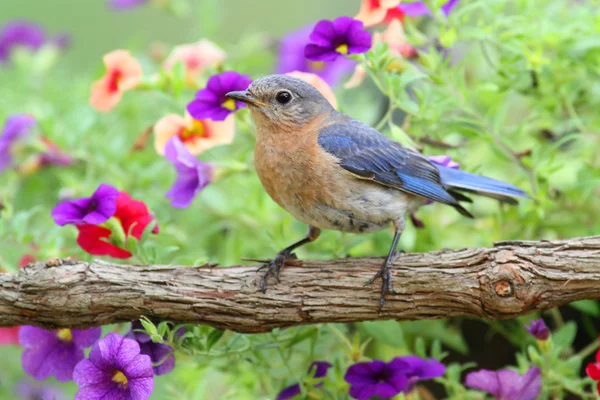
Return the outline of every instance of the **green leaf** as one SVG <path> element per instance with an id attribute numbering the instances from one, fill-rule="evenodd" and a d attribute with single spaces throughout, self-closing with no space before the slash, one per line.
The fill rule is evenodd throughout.
<path id="1" fill-rule="evenodd" d="M 552 340 L 555 345 L 560 348 L 565 348 L 570 346 L 574 340 L 577 332 L 577 324 L 573 321 L 569 321 L 562 327 L 556 331 L 552 335 Z"/>
<path id="2" fill-rule="evenodd" d="M 427 358 L 427 354 L 426 349 L 425 342 L 422 337 L 417 337 L 416 341 L 415 342 L 415 354 L 420 357 L 423 358 Z"/>
<path id="3" fill-rule="evenodd" d="M 600 316 L 600 304 L 595 300 L 582 300 L 573 302 L 568 305 L 586 314 L 594 316 Z"/>
<path id="4" fill-rule="evenodd" d="M 401 348 L 405 346 L 403 330 L 397 321 L 389 320 L 391 321 L 362 322 L 359 326 L 369 335 L 378 341 L 395 348 Z"/>
<path id="5" fill-rule="evenodd" d="M 208 351 L 220 340 L 223 335 L 225 331 L 217 329 L 213 329 L 209 334 L 207 338 L 207 351 Z"/>

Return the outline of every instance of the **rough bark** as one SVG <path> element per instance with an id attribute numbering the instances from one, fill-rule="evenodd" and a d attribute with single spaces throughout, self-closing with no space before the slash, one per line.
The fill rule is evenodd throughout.
<path id="1" fill-rule="evenodd" d="M 389 295 L 382 311 L 378 313 L 379 281 L 365 288 L 364 283 L 379 269 L 382 258 L 351 258 L 326 261 L 298 261 L 283 268 L 279 284 L 271 277 L 265 295 L 257 290 L 259 278 L 255 266 L 212 267 L 207 265 L 195 267 L 158 265 L 148 266 L 121 265 L 100 261 L 90 263 L 56 259 L 30 265 L 17 274 L 0 274 L 0 326 L 36 325 L 48 328 L 96 326 L 145 316 L 155 319 L 199 323 L 236 331 L 250 333 L 304 324 L 394 319 L 401 320 L 444 318 L 456 316 L 490 319 L 509 318 L 562 305 L 576 300 L 600 298 L 600 236 L 559 241 L 513 241 L 496 243 L 494 248 L 445 250 L 423 253 L 402 254 L 397 257 L 393 274 L 396 294 Z"/>

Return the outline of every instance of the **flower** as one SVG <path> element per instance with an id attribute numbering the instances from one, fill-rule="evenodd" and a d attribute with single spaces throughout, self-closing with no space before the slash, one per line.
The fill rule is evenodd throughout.
<path id="1" fill-rule="evenodd" d="M 412 17 L 424 15 L 432 15 L 431 11 L 430 11 L 423 1 L 419 1 L 411 3 L 403 3 L 398 6 L 399 11 L 407 15 Z M 446 18 L 457 4 L 458 4 L 459 0 L 449 0 L 440 7 Z"/>
<path id="2" fill-rule="evenodd" d="M 70 165 L 74 162 L 73 158 L 68 155 L 53 142 L 49 139 L 45 137 L 40 138 L 41 143 L 47 150 L 38 155 L 39 161 L 41 167 L 49 165 L 54 165 L 65 166 Z"/>
<path id="3" fill-rule="evenodd" d="M 141 201 L 132 199 L 128 193 L 120 191 L 116 201 L 116 210 L 113 216 L 101 226 L 100 225 L 84 224 L 76 226 L 79 232 L 77 242 L 82 249 L 90 254 L 102 256 L 106 255 L 116 258 L 129 258 L 132 254 L 127 250 L 121 247 L 125 245 L 127 239 L 130 235 L 139 240 L 140 240 L 145 228 L 154 220 L 154 216 L 150 213 L 145 203 Z M 157 224 L 151 233 L 158 233 L 159 229 Z"/>
<path id="4" fill-rule="evenodd" d="M 12 153 L 12 148 L 15 143 L 29 134 L 32 128 L 36 125 L 36 121 L 32 116 L 25 114 L 16 114 L 7 118 L 4 124 L 0 138 L 0 171 L 8 167 L 13 162 Z"/>
<path id="5" fill-rule="evenodd" d="M 474 372 L 470 372 L 466 377 L 465 384 L 468 387 L 488 392 L 498 400 L 530 400 L 537 399 L 540 394 L 541 388 L 541 372 L 538 367 L 531 368 L 522 376 L 516 372 L 508 369 L 497 371 L 486 370 L 484 369 Z"/>
<path id="6" fill-rule="evenodd" d="M 598 350 L 596 354 L 596 363 L 588 363 L 587 367 L 586 368 L 586 374 L 592 379 L 599 382 L 598 383 L 597 390 L 600 395 L 600 350 Z"/>
<path id="7" fill-rule="evenodd" d="M 95 344 L 91 351 L 88 359 L 83 359 L 77 365 L 73 373 L 73 378 L 79 389 L 75 396 L 76 400 L 124 399 L 139 400 L 144 400 L 149 398 L 154 388 L 154 379 L 151 359 L 148 355 L 140 354 L 140 346 L 135 340 L 124 338 L 115 333 L 109 333 Z"/>
<path id="8" fill-rule="evenodd" d="M 154 375 L 163 375 L 171 372 L 175 365 L 175 359 L 172 347 L 168 345 L 160 343 L 154 343 L 148 334 L 138 331 L 144 329 L 142 325 L 138 320 L 132 323 L 130 331 L 125 336 L 125 338 L 133 339 L 137 341 L 140 347 L 140 353 L 147 355 L 151 358 L 153 365 L 161 363 L 153 367 Z"/>
<path id="9" fill-rule="evenodd" d="M 374 360 L 370 362 L 363 362 L 352 365 L 347 371 L 343 379 L 350 384 L 350 396 L 355 399 L 362 400 L 368 400 L 374 396 L 378 396 L 385 399 L 393 397 L 407 388 L 409 383 L 406 373 L 407 369 L 407 364 L 397 358 L 388 363 L 378 360 Z"/>
<path id="10" fill-rule="evenodd" d="M 404 12 L 397 7 L 401 2 L 401 0 L 362 0 L 361 7 L 358 14 L 354 18 L 361 21 L 368 27 L 382 23 L 387 23 L 396 20 L 402 21 L 404 18 Z"/>
<path id="11" fill-rule="evenodd" d="M 337 108 L 337 101 L 334 93 L 331 87 L 327 83 L 327 82 L 317 75 L 312 73 L 295 71 L 285 74 L 293 77 L 298 78 L 308 83 L 317 89 L 328 101 L 336 110 Z"/>
<path id="12" fill-rule="evenodd" d="M 42 385 L 36 382 L 22 380 L 19 384 L 16 391 L 20 399 L 41 400 L 66 400 L 66 397 L 63 392 L 59 389 L 53 386 L 46 385 Z"/>
<path id="13" fill-rule="evenodd" d="M 0 345 L 15 344 L 19 344 L 19 336 L 20 326 L 14 326 L 16 327 L 0 328 Z"/>
<path id="14" fill-rule="evenodd" d="M 435 155 L 437 156 L 432 156 L 428 157 L 428 160 L 433 163 L 446 167 L 454 169 L 458 169 L 460 168 L 460 164 L 452 160 L 450 156 L 444 155 Z"/>
<path id="15" fill-rule="evenodd" d="M 92 328 L 85 330 L 68 329 L 48 330 L 32 326 L 22 326 L 19 335 L 19 341 L 25 348 L 22 357 L 22 365 L 25 372 L 37 380 L 42 380 L 54 375 L 58 381 L 71 381 L 76 364 L 84 358 L 84 353 L 83 349 L 93 345 L 100 337 L 102 328 Z"/>
<path id="16" fill-rule="evenodd" d="M 142 5 L 148 2 L 148 0 L 108 0 L 107 2 L 108 6 L 116 10 L 126 10 L 141 6 Z"/>
<path id="17" fill-rule="evenodd" d="M 392 20 L 386 29 L 383 33 L 376 32 L 373 36 L 373 43 L 387 43 L 389 54 L 396 59 L 388 65 L 388 70 L 395 71 L 401 71 L 405 68 L 403 60 L 413 58 L 417 55 L 416 51 L 407 41 L 401 24 L 399 20 Z M 367 75 L 366 71 L 362 65 L 357 65 L 353 75 L 344 85 L 345 88 L 353 88 L 359 86 Z"/>
<path id="18" fill-rule="evenodd" d="M 229 115 L 236 110 L 245 106 L 243 102 L 237 102 L 227 97 L 226 94 L 231 91 L 245 90 L 250 85 L 251 81 L 247 75 L 242 75 L 233 71 L 227 71 L 220 74 L 211 76 L 207 83 L 207 87 L 197 92 L 194 100 L 188 104 L 187 109 L 190 114 L 197 120 L 210 119 L 217 121 L 223 121 Z"/>
<path id="19" fill-rule="evenodd" d="M 326 20 L 322 20 L 318 22 L 310 35 L 310 42 L 305 48 L 304 54 L 307 59 L 313 61 L 333 61 L 341 55 L 364 53 L 370 49 L 372 42 L 371 34 L 364 29 L 361 21 L 355 20 L 349 17 L 340 17 L 332 21 Z"/>
<path id="20" fill-rule="evenodd" d="M 208 67 L 222 64 L 226 58 L 226 53 L 218 46 L 209 40 L 202 39 L 195 43 L 181 45 L 175 47 L 165 61 L 163 65 L 166 70 L 171 70 L 177 62 L 181 62 L 185 65 L 186 81 L 191 87 L 195 83 L 195 79 L 205 71 Z"/>
<path id="21" fill-rule="evenodd" d="M 321 77 L 330 85 L 335 85 L 345 75 L 351 71 L 356 62 L 342 57 L 338 58 L 332 62 L 326 63 L 322 61 L 309 61 L 304 56 L 304 49 L 309 42 L 309 36 L 314 26 L 307 26 L 298 30 L 292 32 L 283 37 L 280 42 L 276 72 L 282 74 L 294 71 L 307 72 L 313 73 Z"/>
<path id="22" fill-rule="evenodd" d="M 166 143 L 174 136 L 178 137 L 192 154 L 199 154 L 213 147 L 232 143 L 235 131 L 235 122 L 233 116 L 229 116 L 222 121 L 215 121 L 208 119 L 198 120 L 193 118 L 187 112 L 184 118 L 176 114 L 169 114 L 160 119 L 154 126 L 154 131 L 155 137 L 154 146 L 157 153 L 164 155 Z"/>
<path id="23" fill-rule="evenodd" d="M 211 182 L 213 175 L 213 168 L 210 164 L 204 163 L 196 159 L 186 148 L 180 139 L 176 135 L 167 142 L 165 149 L 165 156 L 174 166 L 178 175 L 177 180 L 166 194 L 165 197 L 170 198 L 172 207 L 183 208 L 188 207 L 199 192 Z"/>
<path id="24" fill-rule="evenodd" d="M 26 47 L 34 50 L 38 50 L 43 45 L 46 40 L 46 36 L 42 28 L 35 24 L 27 21 L 15 21 L 5 24 L 0 32 L 0 63 L 7 61 L 10 57 L 13 48 L 18 47 Z"/>
<path id="25" fill-rule="evenodd" d="M 333 366 L 329 362 L 321 361 L 316 361 L 311 363 L 308 369 L 309 376 L 314 368 L 314 373 L 313 378 L 321 378 L 326 376 L 328 369 Z M 300 394 L 301 390 L 300 384 L 295 384 L 285 388 L 281 391 L 279 393 L 276 400 L 286 400 L 291 399 Z M 322 385 L 322 383 L 319 383 L 313 386 L 318 387 Z"/>
<path id="26" fill-rule="evenodd" d="M 415 383 L 420 380 L 426 380 L 436 378 L 444 375 L 446 370 L 445 366 L 441 363 L 434 359 L 425 359 L 415 356 L 405 356 L 396 358 L 395 360 L 400 360 L 407 365 L 406 372 L 408 380 L 408 385 L 404 392 L 410 392 L 413 388 Z"/>
<path id="27" fill-rule="evenodd" d="M 540 318 L 541 319 L 533 320 L 529 326 L 525 325 L 525 329 L 533 336 L 539 340 L 544 341 L 548 339 L 550 335 L 550 331 L 544 322 L 544 320 Z"/>
<path id="28" fill-rule="evenodd" d="M 129 51 L 123 50 L 116 50 L 105 55 L 103 59 L 106 69 L 106 74 L 92 85 L 90 100 L 90 104 L 99 111 L 106 112 L 110 111 L 121 99 L 125 91 L 135 88 L 140 82 L 143 74 L 141 66 L 137 60 L 130 55 Z"/>
<path id="29" fill-rule="evenodd" d="M 52 211 L 52 216 L 56 224 L 60 226 L 67 224 L 89 224 L 98 225 L 105 222 L 115 214 L 117 206 L 116 200 L 119 194 L 117 189 L 107 184 L 101 184 L 96 190 L 91 197 L 80 198 L 63 202 L 54 207 Z"/>

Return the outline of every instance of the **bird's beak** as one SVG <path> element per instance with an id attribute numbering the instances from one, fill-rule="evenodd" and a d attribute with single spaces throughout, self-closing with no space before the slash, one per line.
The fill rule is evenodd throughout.
<path id="1" fill-rule="evenodd" d="M 263 103 L 254 98 L 254 96 L 246 90 L 244 91 L 236 91 L 228 92 L 226 95 L 228 98 L 245 103 L 250 105 L 257 106 L 265 106 L 267 105 Z"/>

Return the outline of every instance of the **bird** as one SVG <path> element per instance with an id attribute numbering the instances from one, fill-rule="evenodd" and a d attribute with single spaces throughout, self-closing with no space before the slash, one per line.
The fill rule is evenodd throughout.
<path id="1" fill-rule="evenodd" d="M 472 201 L 464 193 L 486 196 L 510 204 L 516 204 L 518 198 L 528 198 L 526 192 L 516 186 L 493 179 L 432 163 L 423 155 L 394 141 L 370 126 L 337 111 L 315 87 L 297 78 L 278 74 L 261 77 L 253 81 L 246 90 L 226 93 L 227 98 L 244 103 L 248 106 L 256 128 L 256 142 L 254 152 L 254 162 L 257 175 L 269 196 L 296 219 L 309 226 L 305 237 L 278 252 L 272 260 L 263 266 L 266 270 L 260 279 L 260 291 L 265 291 L 268 277 L 273 275 L 278 282 L 281 269 L 289 259 L 295 258 L 294 250 L 318 239 L 322 229 L 354 233 L 370 233 L 394 226 L 394 234 L 390 249 L 379 270 L 366 284 L 370 284 L 381 277 L 379 310 L 384 306 L 386 294 L 393 294 L 392 269 L 399 239 L 405 228 L 405 216 L 429 201 L 438 202 L 452 207 L 465 217 L 474 218 L 460 203 Z"/>

